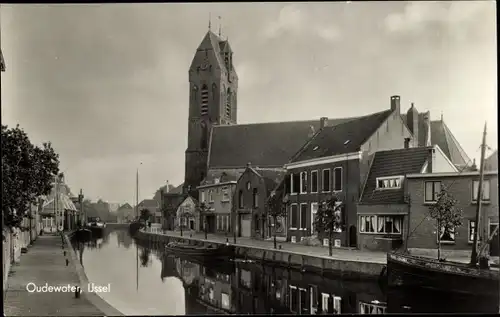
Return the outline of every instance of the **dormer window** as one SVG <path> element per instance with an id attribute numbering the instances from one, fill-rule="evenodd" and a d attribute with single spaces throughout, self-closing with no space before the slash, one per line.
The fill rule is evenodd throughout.
<path id="1" fill-rule="evenodd" d="M 392 176 L 388 177 L 380 177 L 376 179 L 376 189 L 399 189 L 403 186 L 402 185 L 403 176 Z"/>

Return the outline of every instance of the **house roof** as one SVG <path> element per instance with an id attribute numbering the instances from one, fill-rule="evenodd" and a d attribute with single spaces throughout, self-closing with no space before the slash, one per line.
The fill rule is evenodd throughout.
<path id="1" fill-rule="evenodd" d="M 117 211 L 126 210 L 133 209 L 133 208 L 130 204 L 126 203 L 122 205 L 117 209 Z"/>
<path id="2" fill-rule="evenodd" d="M 225 171 L 217 170 L 209 170 L 206 177 L 205 178 L 201 183 L 201 185 L 208 185 L 212 184 L 216 185 L 216 181 L 217 179 L 219 183 L 226 183 L 232 181 L 237 181 L 243 172 L 239 170 L 223 170 Z"/>
<path id="3" fill-rule="evenodd" d="M 78 210 L 74 204 L 70 199 L 69 197 L 63 194 L 59 194 L 58 204 L 60 209 L 65 210 L 77 211 Z M 43 204 L 43 208 L 51 210 L 50 209 L 54 210 L 55 209 L 54 204 L 54 197 L 51 197 L 50 199 Z"/>
<path id="4" fill-rule="evenodd" d="M 277 122 L 231 125 L 220 125 L 212 127 L 208 165 L 209 169 L 222 168 L 240 168 L 245 167 L 250 162 L 252 166 L 267 167 L 281 167 L 288 162 L 291 157 L 297 152 L 312 135 L 311 131 L 318 131 L 320 126 L 320 120 Z M 328 124 L 335 125 L 354 119 L 355 118 L 342 118 L 338 119 L 329 119 Z"/>
<path id="5" fill-rule="evenodd" d="M 429 150 L 434 147 L 414 147 L 416 148 L 401 149 L 376 152 L 374 156 L 360 202 L 362 204 L 377 204 L 400 203 L 404 203 L 404 189 L 390 189 L 376 190 L 376 180 L 378 177 L 401 176 L 408 174 L 420 173 L 429 156 Z"/>
<path id="6" fill-rule="evenodd" d="M 331 156 L 359 151 L 362 145 L 380 126 L 389 116 L 393 110 L 384 111 L 357 118 L 334 126 L 328 126 L 323 129 L 314 135 L 307 143 L 290 161 L 291 163 L 303 161 L 311 159 Z"/>
<path id="7" fill-rule="evenodd" d="M 485 159 L 485 170 L 495 171 L 498 170 L 498 150 L 495 150 L 489 157 Z"/>
<path id="8" fill-rule="evenodd" d="M 157 201 L 153 199 L 143 199 L 139 204 L 140 207 L 147 208 L 155 208 L 159 207 Z"/>
<path id="9" fill-rule="evenodd" d="M 470 159 L 443 120 L 435 120 L 431 121 L 430 132 L 430 137 L 431 145 L 438 145 L 443 152 L 450 160 L 453 164 L 457 165 L 464 166 L 470 163 Z M 426 146 L 425 142 L 428 132 L 425 123 L 425 113 L 419 113 L 418 130 L 418 136 L 419 146 Z M 407 114 L 401 114 L 402 118 L 408 127 Z"/>
<path id="10" fill-rule="evenodd" d="M 283 179 L 287 172 L 283 169 L 263 169 L 256 167 L 248 166 L 242 174 L 246 172 L 252 172 L 262 179 L 265 183 L 267 192 L 266 196 L 279 185 L 279 184 Z"/>
<path id="11" fill-rule="evenodd" d="M 164 201 L 165 205 L 168 210 L 176 210 L 179 206 L 188 196 L 187 194 L 167 193 L 165 194 L 164 195 Z"/>

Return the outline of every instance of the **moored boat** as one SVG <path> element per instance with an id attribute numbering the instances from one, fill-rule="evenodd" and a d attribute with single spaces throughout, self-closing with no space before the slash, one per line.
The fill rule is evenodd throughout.
<path id="1" fill-rule="evenodd" d="M 106 227 L 105 223 L 101 221 L 99 217 L 89 217 L 86 225 L 85 228 L 86 229 L 90 230 L 92 233 L 94 238 L 97 237 L 102 236 L 103 232 Z"/>
<path id="2" fill-rule="evenodd" d="M 465 263 L 449 262 L 444 262 L 429 258 L 415 256 L 407 254 L 388 253 L 387 258 L 387 279 L 389 287 L 406 287 L 410 288 L 414 287 L 425 288 L 435 290 L 484 296 L 494 296 L 498 297 L 499 291 L 499 271 L 495 269 L 483 269 L 472 267 Z"/>
<path id="3" fill-rule="evenodd" d="M 185 255 L 195 257 L 208 257 L 212 259 L 217 258 L 226 258 L 234 256 L 234 247 L 230 246 L 215 246 L 211 245 L 207 246 L 202 246 L 192 245 L 180 243 L 171 242 L 164 246 L 167 251 L 176 254 Z"/>

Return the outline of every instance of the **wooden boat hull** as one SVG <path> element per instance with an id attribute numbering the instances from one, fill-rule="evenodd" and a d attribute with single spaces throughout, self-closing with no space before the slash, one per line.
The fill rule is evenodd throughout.
<path id="1" fill-rule="evenodd" d="M 451 292 L 484 296 L 495 296 L 497 299 L 499 295 L 499 272 L 492 270 L 482 270 L 474 268 L 469 268 L 466 263 L 443 262 L 439 262 L 433 259 L 401 254 L 392 253 L 388 253 L 387 260 L 387 279 L 388 287 L 413 287 L 426 288 L 439 291 Z"/>
<path id="2" fill-rule="evenodd" d="M 165 250 L 169 253 L 191 257 L 202 258 L 217 259 L 221 258 L 224 259 L 228 259 L 234 256 L 234 247 L 230 246 L 224 246 L 213 248 L 214 249 L 195 246 L 172 246 L 166 245 Z"/>

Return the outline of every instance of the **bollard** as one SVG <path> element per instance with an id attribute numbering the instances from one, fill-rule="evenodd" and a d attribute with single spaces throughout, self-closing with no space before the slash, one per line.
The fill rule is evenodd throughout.
<path id="1" fill-rule="evenodd" d="M 75 293 L 74 292 L 75 298 L 80 298 L 80 294 L 81 290 L 80 287 L 76 286 Z"/>
<path id="2" fill-rule="evenodd" d="M 66 256 L 66 251 L 63 251 L 63 255 Z"/>
<path id="3" fill-rule="evenodd" d="M 66 266 L 70 265 L 69 264 L 69 260 L 67 259 L 65 259 L 66 263 Z"/>

